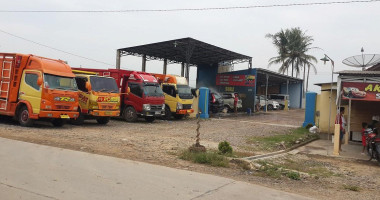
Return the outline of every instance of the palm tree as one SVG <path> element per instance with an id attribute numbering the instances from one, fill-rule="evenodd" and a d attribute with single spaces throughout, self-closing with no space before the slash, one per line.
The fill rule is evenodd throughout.
<path id="1" fill-rule="evenodd" d="M 268 67 L 274 64 L 281 64 L 279 71 L 281 73 L 285 73 L 291 66 L 291 76 L 294 77 L 294 76 L 298 77 L 300 74 L 302 67 L 304 71 L 303 81 L 305 80 L 306 66 L 308 67 L 308 73 L 307 78 L 309 78 L 309 72 L 311 66 L 316 74 L 316 69 L 313 63 L 317 63 L 317 59 L 313 56 L 306 53 L 310 50 L 319 47 L 311 47 L 312 43 L 314 40 L 311 36 L 305 35 L 307 33 L 298 28 L 294 28 L 283 30 L 283 28 L 280 32 L 273 34 L 267 34 L 266 37 L 272 39 L 272 44 L 277 48 L 278 56 L 270 58 L 268 65 Z M 306 86 L 306 92 L 308 87 L 308 80 Z"/>

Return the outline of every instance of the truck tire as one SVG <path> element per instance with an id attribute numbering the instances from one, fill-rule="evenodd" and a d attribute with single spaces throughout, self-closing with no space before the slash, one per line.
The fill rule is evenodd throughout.
<path id="1" fill-rule="evenodd" d="M 145 117 L 145 119 L 146 121 L 151 123 L 152 122 L 155 120 L 155 117 L 147 116 L 149 117 Z"/>
<path id="2" fill-rule="evenodd" d="M 62 127 L 65 123 L 66 121 L 60 118 L 55 118 L 57 119 L 54 119 L 50 122 L 54 125 L 52 126 L 58 127 Z"/>
<path id="3" fill-rule="evenodd" d="M 179 120 L 183 119 L 185 115 L 177 114 L 173 116 L 175 117 L 174 118 L 178 120 Z"/>
<path id="4" fill-rule="evenodd" d="M 127 107 L 126 107 L 123 112 L 123 118 L 128 122 L 133 122 L 137 121 L 137 114 L 135 109 L 131 106 Z"/>
<path id="5" fill-rule="evenodd" d="M 110 117 L 104 117 L 100 118 L 97 118 L 96 120 L 98 124 L 100 124 L 104 125 L 108 123 L 109 123 L 110 119 Z"/>
<path id="6" fill-rule="evenodd" d="M 271 104 L 268 105 L 268 110 L 273 110 L 273 105 Z"/>
<path id="7" fill-rule="evenodd" d="M 171 119 L 172 114 L 170 109 L 169 106 L 165 106 L 165 112 L 164 119 L 169 120 Z"/>
<path id="8" fill-rule="evenodd" d="M 80 109 L 78 109 L 79 114 L 78 118 L 74 119 L 70 119 L 70 123 L 74 125 L 82 125 L 84 122 L 84 115 L 82 114 Z"/>
<path id="9" fill-rule="evenodd" d="M 31 127 L 34 123 L 34 120 L 32 119 L 30 119 L 30 113 L 27 107 L 27 105 L 26 107 L 25 105 L 21 107 L 19 113 L 18 120 L 21 126 L 27 127 Z"/>

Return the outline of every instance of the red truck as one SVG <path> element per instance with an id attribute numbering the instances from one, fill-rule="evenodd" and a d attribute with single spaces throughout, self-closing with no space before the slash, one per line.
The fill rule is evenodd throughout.
<path id="1" fill-rule="evenodd" d="M 115 79 L 121 94 L 120 97 L 121 103 L 120 110 L 120 114 L 122 118 L 129 122 L 133 122 L 137 120 L 138 117 L 145 118 L 145 120 L 149 122 L 153 122 L 156 117 L 161 117 L 165 115 L 165 99 L 164 94 L 156 78 L 148 73 L 142 72 L 131 71 L 119 69 L 101 69 L 79 68 L 73 68 L 73 69 L 85 71 L 96 72 L 100 76 L 107 76 L 112 77 Z"/>

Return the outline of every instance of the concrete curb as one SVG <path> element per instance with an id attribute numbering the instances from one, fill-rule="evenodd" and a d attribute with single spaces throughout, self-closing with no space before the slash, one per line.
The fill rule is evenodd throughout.
<path id="1" fill-rule="evenodd" d="M 319 139 L 320 138 L 315 138 L 308 140 L 301 143 L 293 146 L 287 149 L 279 151 L 266 154 L 254 156 L 242 158 L 240 158 L 247 161 L 251 161 L 264 158 L 268 158 L 279 155 L 287 153 L 293 150 L 310 143 L 311 142 L 312 142 Z"/>

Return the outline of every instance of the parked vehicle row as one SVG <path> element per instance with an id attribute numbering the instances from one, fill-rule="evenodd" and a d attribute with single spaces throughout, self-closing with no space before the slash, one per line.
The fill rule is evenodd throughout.
<path id="1" fill-rule="evenodd" d="M 107 124 L 111 117 L 121 117 L 130 122 L 136 121 L 140 117 L 149 122 L 154 121 L 156 117 L 164 117 L 168 119 L 172 117 L 179 119 L 192 112 L 193 97 L 187 80 L 183 77 L 115 69 L 104 69 L 72 68 L 63 61 L 36 56 L 14 53 L 0 53 L 0 115 L 8 115 L 19 121 L 22 126 L 32 126 L 35 120 L 48 120 L 55 126 L 62 126 L 67 120 L 76 125 L 82 124 L 87 119 L 95 119 L 100 124 Z"/>

